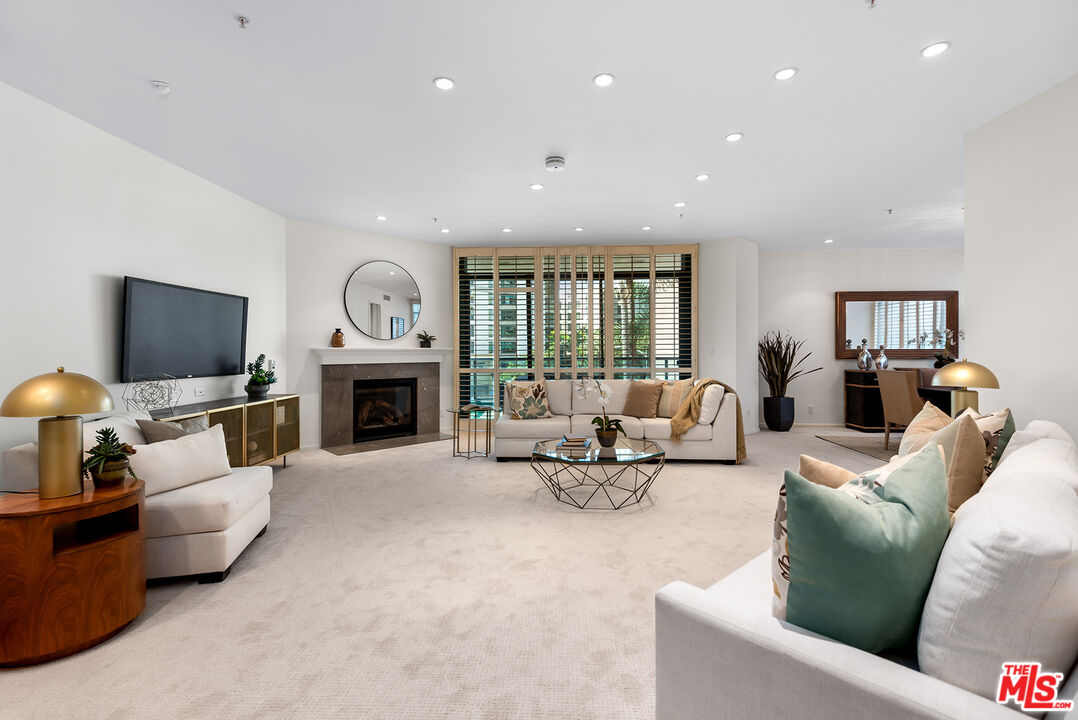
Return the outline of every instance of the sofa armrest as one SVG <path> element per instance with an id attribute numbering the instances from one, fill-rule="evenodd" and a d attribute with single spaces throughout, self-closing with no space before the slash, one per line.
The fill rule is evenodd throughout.
<path id="1" fill-rule="evenodd" d="M 38 489 L 38 449 L 35 443 L 30 442 L 10 448 L 2 453 L 2 480 L 0 480 L 0 490 L 14 491 L 33 490 Z"/>
<path id="2" fill-rule="evenodd" d="M 656 594 L 656 720 L 718 720 L 740 718 L 902 719 L 981 718 L 987 720 L 1015 719 L 1022 714 L 894 662 L 774 619 L 767 610 L 744 600 L 675 581 Z"/>

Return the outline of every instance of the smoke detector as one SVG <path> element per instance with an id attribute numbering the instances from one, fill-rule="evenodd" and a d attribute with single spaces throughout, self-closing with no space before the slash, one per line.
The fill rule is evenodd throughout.
<path id="1" fill-rule="evenodd" d="M 565 168 L 565 161 L 564 157 L 558 156 L 548 156 L 545 161 L 545 167 L 550 172 L 559 172 Z"/>
<path id="2" fill-rule="evenodd" d="M 166 82 L 158 80 L 151 80 L 149 84 L 153 92 L 160 97 L 165 97 L 171 93 L 171 86 Z"/>

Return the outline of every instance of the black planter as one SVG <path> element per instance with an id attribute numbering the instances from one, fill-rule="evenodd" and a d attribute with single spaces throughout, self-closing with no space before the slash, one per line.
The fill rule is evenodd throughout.
<path id="1" fill-rule="evenodd" d="M 247 393 L 248 399 L 252 401 L 265 399 L 267 397 L 270 386 L 269 384 L 263 385 L 253 385 L 249 384 L 244 388 Z"/>
<path id="2" fill-rule="evenodd" d="M 429 340 L 420 340 L 419 343 L 419 347 L 422 348 L 431 348 L 433 343 Z"/>
<path id="3" fill-rule="evenodd" d="M 780 432 L 789 431 L 794 423 L 795 413 L 795 407 L 794 398 L 788 397 L 764 397 L 763 402 L 765 423 L 769 430 Z"/>

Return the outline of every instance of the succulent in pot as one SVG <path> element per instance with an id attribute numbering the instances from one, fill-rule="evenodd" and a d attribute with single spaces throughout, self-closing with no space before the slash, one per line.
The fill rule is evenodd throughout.
<path id="1" fill-rule="evenodd" d="M 418 332 L 416 336 L 419 341 L 420 348 L 432 348 L 432 342 L 438 338 L 426 331 Z"/>
<path id="2" fill-rule="evenodd" d="M 248 383 L 244 388 L 250 400 L 266 399 L 270 385 L 277 382 L 274 371 L 265 369 L 266 357 L 264 353 L 259 355 L 253 363 L 248 363 L 246 370 L 250 377 Z"/>
<path id="3" fill-rule="evenodd" d="M 114 428 L 106 427 L 96 433 L 97 444 L 89 450 L 89 456 L 82 464 L 83 473 L 91 478 L 97 488 L 113 487 L 121 484 L 128 475 L 138 480 L 138 477 L 130 466 L 129 456 L 136 454 L 136 449 L 129 444 L 120 442 Z"/>

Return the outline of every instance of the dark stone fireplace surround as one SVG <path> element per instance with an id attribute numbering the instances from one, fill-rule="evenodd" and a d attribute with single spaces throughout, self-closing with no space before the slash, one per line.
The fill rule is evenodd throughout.
<path id="1" fill-rule="evenodd" d="M 386 363 L 321 365 L 321 447 L 333 447 L 353 444 L 353 414 L 354 380 L 401 378 L 416 378 L 417 434 L 439 433 L 440 379 L 440 365 L 436 363 Z"/>

